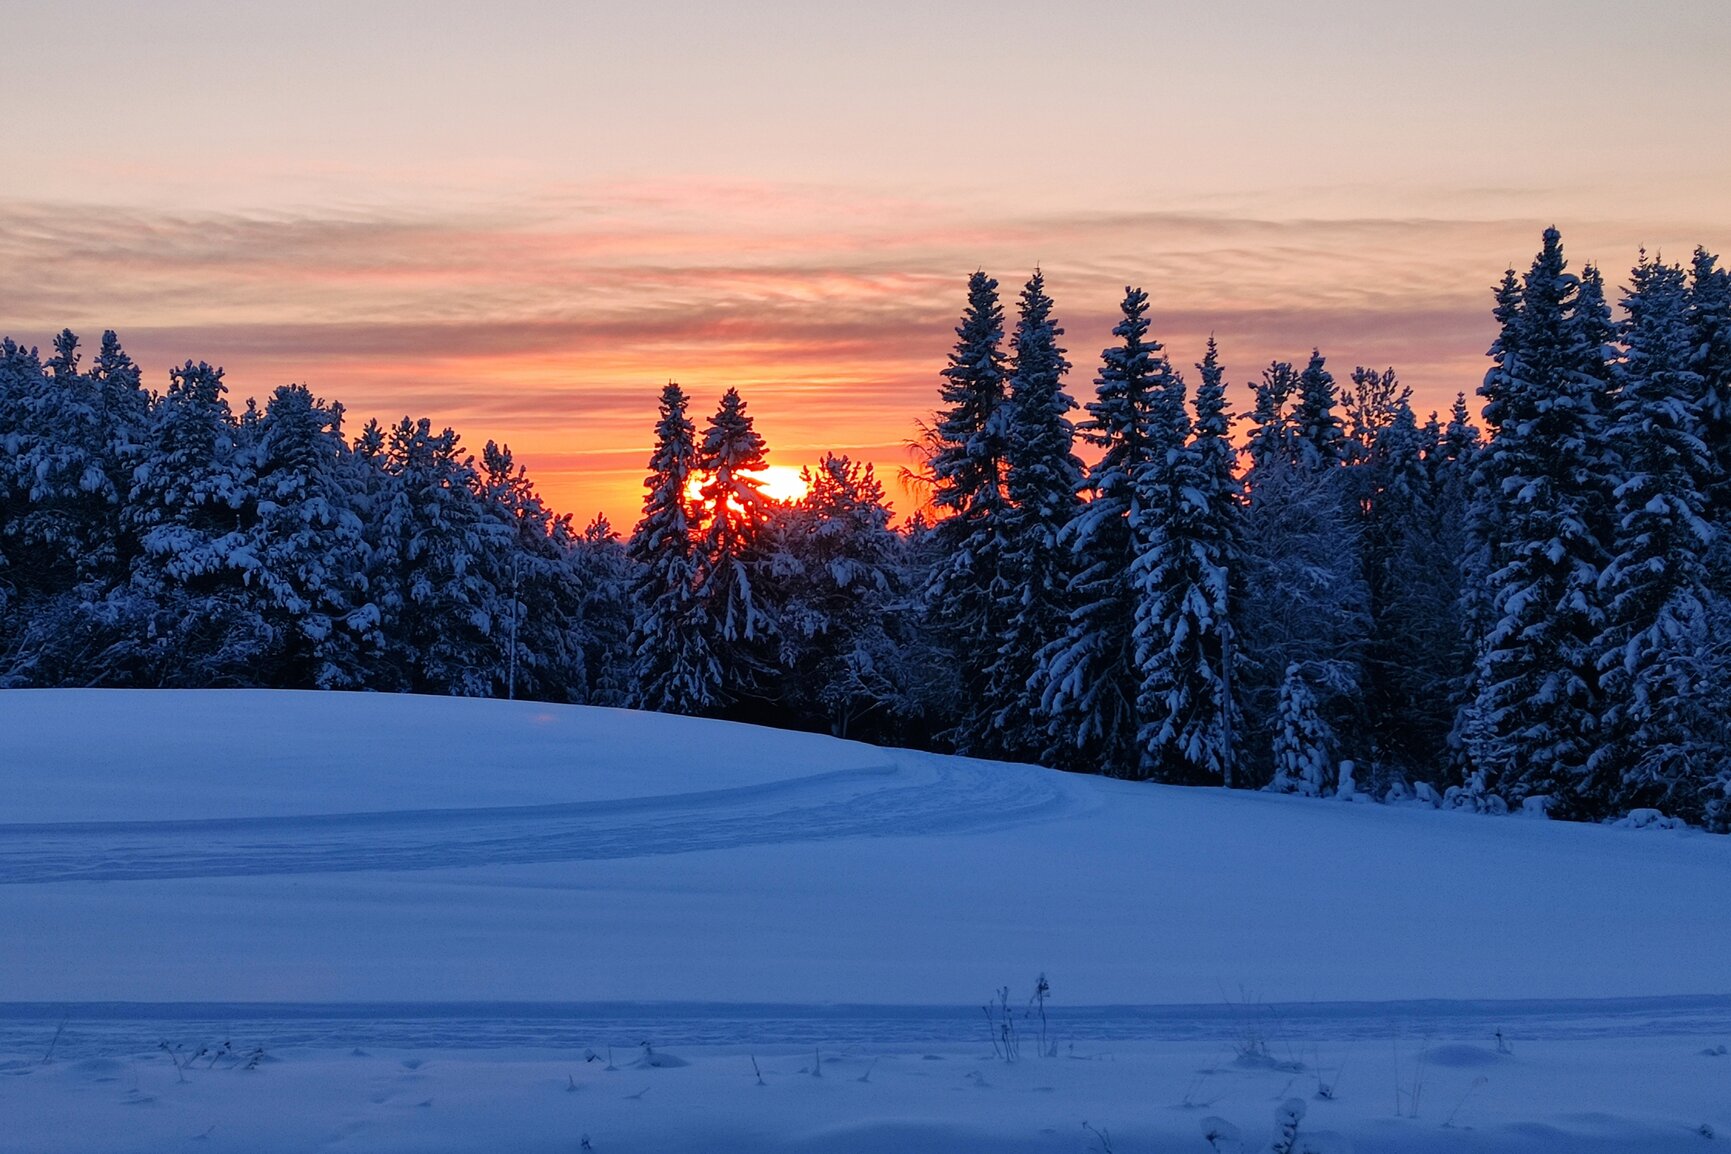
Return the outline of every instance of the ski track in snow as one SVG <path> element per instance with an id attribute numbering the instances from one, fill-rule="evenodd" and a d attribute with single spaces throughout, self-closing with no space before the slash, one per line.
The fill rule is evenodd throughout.
<path id="1" fill-rule="evenodd" d="M 648 798 L 526 806 L 163 821 L 0 824 L 0 884 L 224 877 L 385 870 L 418 870 L 627 858 L 812 840 L 970 832 L 1060 816 L 1091 804 L 1082 788 L 1058 775 L 1030 766 L 946 759 L 897 751 L 887 763 L 754 786 Z"/>
<path id="2" fill-rule="evenodd" d="M 580 1049 L 611 1045 L 623 1052 L 647 1039 L 659 1046 L 716 1046 L 908 1048 L 990 1044 L 979 1007 L 838 1005 L 828 1006 L 691 1003 L 365 1003 L 341 1004 L 204 1003 L 0 1003 L 0 1055 L 37 1053 L 54 1037 L 55 1053 L 64 1058 L 103 1056 L 150 1048 L 163 1039 L 200 1042 L 226 1037 L 274 1049 Z M 1488 1045 L 1498 1032 L 1517 1050 L 1523 1042 L 1642 1037 L 1721 1038 L 1731 1032 L 1731 996 L 1665 998 L 1049 1007 L 1049 1035 L 1061 1045 L 1217 1039 L 1225 1050 L 1251 1034 L 1263 1039 L 1275 1060 L 1308 1060 L 1315 1045 L 1396 1040 L 1416 1048 L 1443 1041 L 1469 1040 Z M 1020 1023 L 1024 1039 L 1037 1035 L 1038 1022 L 1030 1018 Z"/>

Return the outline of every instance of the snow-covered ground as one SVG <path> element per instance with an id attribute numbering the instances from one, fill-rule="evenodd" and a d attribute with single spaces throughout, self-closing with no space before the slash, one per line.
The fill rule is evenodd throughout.
<path id="1" fill-rule="evenodd" d="M 1201 1120 L 1216 1116 L 1238 1127 L 1246 1149 L 1268 1149 L 1283 1100 L 1306 1101 L 1299 1142 L 1332 1149 L 1630 1151 L 1701 1148 L 1703 1126 L 1731 1139 L 1731 956 L 1731 839 L 1121 783 L 690 719 L 522 703 L 273 692 L 8 691 L 0 694 L 0 1150 L 165 1150 L 195 1137 L 205 1150 L 578 1150 L 593 1150 L 1078 1151 L 1105 1145 L 1081 1123 L 1110 1131 L 1114 1151 L 1208 1150 Z M 1046 1058 L 1023 1017 L 1021 1061 L 996 1060 L 981 1005 L 1001 985 L 1019 1016 L 1041 972 L 1053 986 Z M 636 1065 L 645 1040 L 682 1063 Z"/>

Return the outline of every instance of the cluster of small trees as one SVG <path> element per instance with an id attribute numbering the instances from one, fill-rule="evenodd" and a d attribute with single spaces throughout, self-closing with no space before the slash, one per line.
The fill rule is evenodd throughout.
<path id="1" fill-rule="evenodd" d="M 1132 288 L 1079 411 L 1052 300 L 1038 271 L 1024 286 L 1009 336 L 995 280 L 975 273 L 924 446 L 928 508 L 896 529 L 873 468 L 832 454 L 807 473 L 807 496 L 781 503 L 763 493 L 764 441 L 732 389 L 700 432 L 678 384 L 662 390 L 642 519 L 625 542 L 599 517 L 581 532 L 546 507 L 508 450 L 488 442 L 478 463 L 424 419 L 344 437 L 341 409 L 292 384 L 235 415 L 218 369 L 188 362 L 153 396 L 110 332 L 87 368 L 69 331 L 46 360 L 8 340 L 0 345 L 0 683 L 15 685 L 265 685 L 518 696 L 738 717 L 1143 779 L 1326 793 L 1447 783 L 1452 804 L 1490 810 L 1521 803 L 1584 819 L 1651 807 L 1722 828 L 1731 823 L 1731 633 L 1731 276 L 1702 251 L 1687 269 L 1642 256 L 1614 316 L 1597 270 L 1569 274 L 1554 229 L 1529 272 L 1504 278 L 1480 435 L 1461 396 L 1448 416 L 1419 420 L 1393 370 L 1355 369 L 1342 389 L 1320 353 L 1263 369 L 1248 413 L 1231 413 L 1220 352 L 1210 340 L 1193 392 L 1151 331 L 1147 294 Z"/>

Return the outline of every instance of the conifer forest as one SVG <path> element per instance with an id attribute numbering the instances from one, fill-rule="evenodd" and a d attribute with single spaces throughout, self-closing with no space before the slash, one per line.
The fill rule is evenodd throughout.
<path id="1" fill-rule="evenodd" d="M 1482 383 L 1445 413 L 1416 413 L 1394 367 L 1330 365 L 1321 349 L 1253 369 L 1211 341 L 1199 365 L 1171 364 L 1148 292 L 1129 287 L 1111 334 L 1070 335 L 1039 271 L 1012 295 L 983 271 L 968 277 L 954 342 L 905 477 L 833 454 L 809 471 L 804 498 L 776 502 L 761 490 L 767 448 L 739 391 L 701 404 L 678 383 L 645 390 L 644 427 L 654 426 L 640 521 L 630 529 L 551 510 L 509 448 L 487 441 L 478 451 L 423 418 L 349 429 L 342 405 L 295 383 L 236 410 L 220 367 L 187 361 L 156 391 L 110 331 L 91 348 L 67 330 L 45 352 L 7 339 L 0 348 L 0 685 L 15 687 L 273 687 L 524 698 L 720 717 L 1137 780 L 1323 795 L 1424 798 L 1446 807 L 1600 822 L 1646 811 L 1724 832 L 1731 825 L 1731 274 L 1703 249 L 1680 265 L 1643 253 L 1626 277 L 1570 266 L 1554 229 L 1527 269 L 1507 272 L 1490 301 L 1497 327 Z"/>

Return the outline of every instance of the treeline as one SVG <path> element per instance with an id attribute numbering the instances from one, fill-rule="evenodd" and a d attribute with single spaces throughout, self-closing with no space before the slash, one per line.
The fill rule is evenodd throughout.
<path id="1" fill-rule="evenodd" d="M 1157 781 L 1383 796 L 1446 787 L 1446 804 L 1495 811 L 1514 805 L 1589 820 L 1650 808 L 1722 829 L 1731 823 L 1731 333 L 1731 276 L 1702 250 L 1687 268 L 1641 255 L 1614 313 L 1597 269 L 1568 273 L 1554 229 L 1528 272 L 1500 286 L 1480 435 L 1464 398 L 1421 421 L 1393 370 L 1356 369 L 1339 384 L 1320 353 L 1262 370 L 1247 413 L 1232 413 L 1219 351 L 1211 341 L 1190 385 L 1151 331 L 1146 293 L 1131 288 L 1080 409 L 1051 299 L 1038 272 L 1023 289 L 1010 333 L 995 280 L 975 273 L 923 447 L 928 509 L 897 530 L 872 467 L 831 455 L 808 473 L 809 494 L 785 504 L 762 493 L 766 447 L 735 390 L 700 428 L 677 384 L 663 389 L 642 519 L 625 542 L 600 518 L 581 531 L 546 507 L 508 450 L 488 442 L 478 462 L 423 419 L 344 435 L 342 409 L 293 384 L 235 414 L 218 369 L 188 362 L 153 396 L 110 332 L 87 367 L 70 332 L 46 359 L 9 341 L 0 346 L 0 682 L 9 685 L 265 685 L 528 697 L 727 716 Z"/>

